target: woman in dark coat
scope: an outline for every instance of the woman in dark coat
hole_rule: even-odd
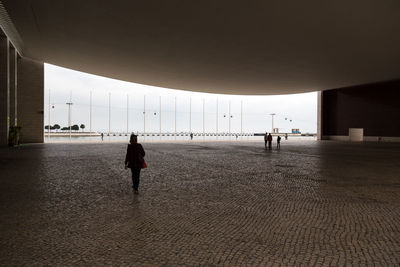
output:
[[[140,173],[144,160],[145,152],[141,144],[137,143],[137,136],[133,134],[130,137],[130,144],[128,144],[126,156],[125,161],[125,169],[130,168],[132,173],[132,175],[133,189],[135,194],[138,194],[138,190],[140,179]]]

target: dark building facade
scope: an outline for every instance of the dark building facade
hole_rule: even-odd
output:
[[[333,139],[344,140],[348,137],[350,128],[363,128],[364,140],[369,141],[395,141],[400,140],[400,80],[395,81],[384,82],[322,91],[320,96],[321,106],[321,123],[322,139]]]
[[[39,62],[25,57],[21,57],[16,49],[2,30],[0,30],[0,145],[6,145],[8,142],[9,130],[11,126],[18,126],[22,127],[22,133],[20,142],[27,143],[40,143],[44,141],[43,129],[44,121],[44,66],[43,62]]]

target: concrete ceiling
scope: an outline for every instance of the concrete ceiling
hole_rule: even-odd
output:
[[[2,0],[4,5],[22,40],[21,50],[24,55],[49,63],[81,71],[132,82],[169,88],[216,93],[237,94],[286,94],[328,89],[400,78],[400,0],[339,0],[335,1],[321,0],[290,1],[280,0],[245,1],[221,0],[206,1],[174,0],[166,1],[44,0]]]

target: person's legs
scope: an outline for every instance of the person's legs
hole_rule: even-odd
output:
[[[133,188],[136,192],[137,191],[139,186],[140,180],[140,173],[141,169],[140,167],[138,168],[133,168],[131,169],[132,173],[132,178]]]
[[[137,174],[136,170],[132,169],[132,188],[135,190],[137,190],[137,181],[136,183],[137,179]]]

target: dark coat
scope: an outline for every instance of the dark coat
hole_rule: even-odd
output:
[[[145,152],[141,144],[135,143],[133,144],[128,144],[127,151],[125,159],[125,165],[128,165],[129,168],[141,168],[144,160]]]

